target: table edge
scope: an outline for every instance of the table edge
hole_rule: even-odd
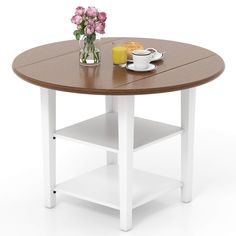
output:
[[[220,57],[222,61],[222,68],[216,73],[208,77],[201,80],[196,81],[185,84],[178,85],[166,87],[152,88],[136,89],[132,89],[120,90],[119,88],[115,89],[103,89],[99,88],[99,89],[78,88],[60,85],[51,84],[46,82],[35,80],[23,74],[22,74],[13,67],[12,68],[15,74],[19,76],[22,79],[30,83],[44,88],[61,91],[64,92],[68,92],[85,94],[104,95],[141,95],[148,94],[161,93],[178,91],[195,87],[202,85],[211,81],[215,79],[220,76],[223,72],[225,68],[225,64],[221,57]]]

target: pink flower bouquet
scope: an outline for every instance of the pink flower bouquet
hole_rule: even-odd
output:
[[[81,55],[80,59],[82,63],[86,64],[90,63],[94,64],[98,64],[100,61],[100,55],[98,50],[96,50],[94,43],[96,39],[96,33],[103,34],[105,33],[105,22],[107,18],[106,13],[104,12],[98,12],[98,11],[95,7],[91,7],[91,6],[86,9],[83,7],[79,6],[76,8],[75,15],[71,18],[72,23],[76,24],[77,28],[74,32],[75,37],[78,41],[79,40],[83,39],[84,44],[82,49],[81,50]]]

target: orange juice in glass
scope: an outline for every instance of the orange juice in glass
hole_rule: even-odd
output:
[[[113,64],[116,65],[125,66],[127,62],[127,48],[123,46],[119,45],[114,45],[113,43],[112,52],[112,56]]]

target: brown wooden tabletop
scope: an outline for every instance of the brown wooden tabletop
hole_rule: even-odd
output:
[[[79,47],[78,42],[74,40],[54,43],[37,47],[24,52],[15,58],[12,66],[15,73],[24,80],[39,86],[51,89],[70,92],[91,94],[112,95],[131,95],[157,93],[167,92],[185,89],[198,86],[208,82],[218,77],[224,71],[224,62],[221,57],[213,52],[203,48],[188,44],[170,41],[154,39],[134,38],[103,38],[101,41],[101,64],[98,66],[79,66]],[[113,65],[111,51],[113,41],[119,42],[134,41],[142,42],[145,48],[150,47],[155,48],[161,52],[167,52],[163,60],[155,62],[157,69],[149,72],[136,72],[130,71],[125,68],[121,68]]]

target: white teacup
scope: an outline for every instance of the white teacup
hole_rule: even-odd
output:
[[[133,58],[133,60],[134,68],[139,70],[146,69],[149,67],[149,64],[152,58],[151,53],[150,51],[146,50],[135,50],[132,52]]]

